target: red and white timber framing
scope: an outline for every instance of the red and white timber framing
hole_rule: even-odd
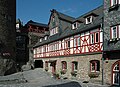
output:
[[[58,56],[71,55],[78,54],[82,54],[96,52],[102,52],[103,48],[103,35],[100,28],[99,28],[97,29],[96,29],[86,32],[79,34],[66,38],[63,39],[55,42],[53,42],[49,44],[45,44],[45,45],[34,48],[34,59],[45,58]]]
[[[31,32],[41,33],[45,33],[45,28],[41,28],[36,26],[30,25],[29,26],[28,31]]]

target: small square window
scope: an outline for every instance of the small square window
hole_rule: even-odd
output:
[[[76,22],[72,24],[72,29],[77,29],[78,25],[77,27],[77,22]]]
[[[90,70],[91,72],[95,72],[100,71],[100,62],[97,60],[91,60],[90,63]]]
[[[86,18],[86,24],[88,24],[92,22],[93,18],[94,17],[90,16]]]

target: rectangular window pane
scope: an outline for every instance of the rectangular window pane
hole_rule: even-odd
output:
[[[76,47],[76,38],[74,38],[74,47]]]
[[[91,44],[95,43],[94,42],[94,34],[92,34],[91,37]]]
[[[116,38],[117,34],[117,27],[116,26],[112,28],[113,36],[113,38]]]
[[[80,46],[80,37],[77,38],[78,41],[76,42],[78,42],[78,46]]]
[[[96,42],[98,42],[99,38],[99,34],[97,33],[96,32],[96,36],[95,39],[96,37]]]

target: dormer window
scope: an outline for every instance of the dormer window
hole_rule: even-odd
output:
[[[19,24],[16,24],[16,29],[19,29]]]
[[[110,0],[110,4],[111,6],[115,6],[115,5],[119,4],[119,2],[120,0]]]
[[[39,42],[42,42],[42,38],[41,39],[40,37]]]
[[[46,36],[45,35],[44,40],[47,40],[48,38],[48,36]]]
[[[86,24],[88,24],[92,22],[93,20],[93,16],[90,16],[86,18]]]
[[[72,29],[77,29],[78,25],[77,24],[79,23],[76,22],[72,24]]]

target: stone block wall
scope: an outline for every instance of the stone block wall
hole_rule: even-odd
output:
[[[110,11],[111,6],[110,8],[110,1],[112,0],[104,0],[104,22],[103,20],[104,23],[104,27],[103,25],[104,29],[104,49],[105,51],[116,50],[120,50],[120,40],[116,42],[111,43],[109,42],[110,38],[110,27],[113,26],[120,24],[120,15],[119,17],[120,13],[120,4],[117,6],[119,7],[111,10]]]
[[[72,78],[84,81],[96,81],[97,84],[98,82],[101,83],[102,77],[102,71],[101,73],[102,69],[102,65],[101,61],[102,55],[101,53],[98,54],[85,55],[75,56],[63,57],[59,58],[61,57],[57,58],[44,58],[43,61],[44,63],[42,64],[45,64],[45,61],[53,60],[57,60],[56,63],[56,72],[60,74],[61,76],[60,72],[62,68],[61,62],[64,61],[68,62],[67,63],[67,70],[66,74],[62,75],[70,79],[72,79]],[[100,73],[98,77],[93,79],[90,79],[89,75],[88,77],[88,73],[90,72],[90,61],[92,60],[99,60],[100,62],[100,72],[98,73]],[[78,68],[77,75],[78,76],[74,77],[71,75],[72,67],[72,63],[73,61],[77,61],[78,63]],[[52,70],[50,65],[49,63],[49,68],[48,72],[50,72],[51,74]],[[44,66],[45,68],[45,65]]]
[[[16,0],[0,0],[0,75],[5,75],[10,74],[16,71],[15,68],[16,51],[16,33],[15,28],[16,30],[15,26],[16,22],[15,24],[16,20]]]

